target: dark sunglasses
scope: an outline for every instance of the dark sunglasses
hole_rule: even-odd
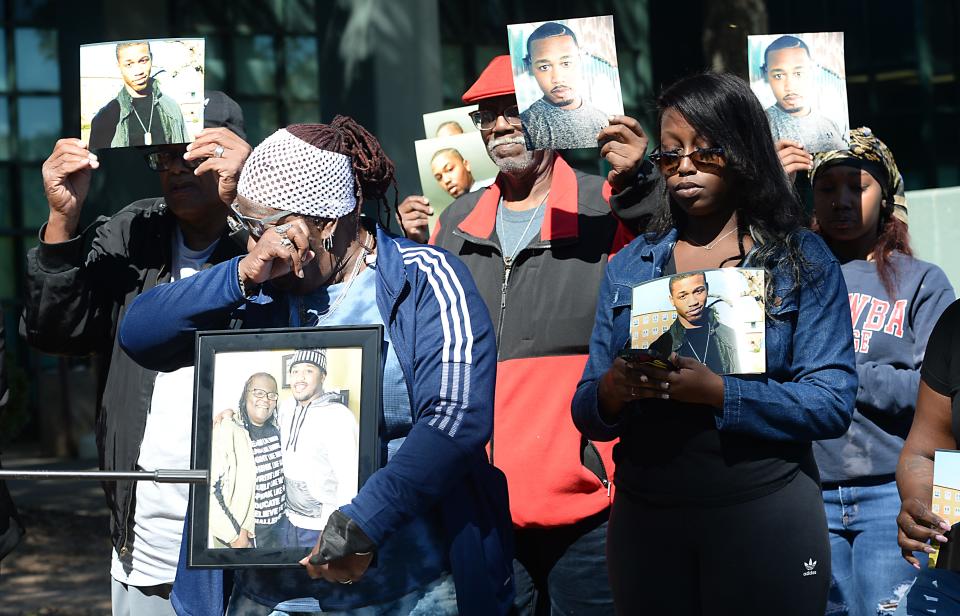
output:
[[[475,126],[480,130],[492,130],[496,124],[498,117],[502,115],[507,122],[512,125],[517,127],[521,126],[521,122],[519,109],[517,105],[513,105],[508,107],[498,114],[486,109],[482,110],[476,110],[468,113]]]
[[[262,218],[257,218],[244,215],[240,212],[238,203],[234,202],[230,206],[235,219],[239,221],[247,230],[254,239],[258,239],[270,228],[274,226],[280,220],[294,213],[289,211],[282,211],[276,214]]]
[[[689,157],[691,161],[698,170],[701,166],[715,168],[723,165],[725,160],[725,150],[721,147],[712,147],[710,148],[697,148],[686,154],[681,154],[679,150],[675,151],[654,151],[649,157],[658,167],[664,176],[670,176],[678,172],[683,158]]]
[[[183,159],[183,152],[174,152],[162,150],[147,153],[144,158],[148,166],[152,171],[159,172],[167,171],[173,164],[175,159],[178,159],[180,163],[186,168],[192,170],[197,168],[203,161],[203,159],[197,159],[189,160]]]

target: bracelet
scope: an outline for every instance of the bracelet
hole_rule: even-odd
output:
[[[260,285],[258,284],[253,285],[249,285],[245,282],[238,266],[237,275],[237,280],[240,291],[243,296],[247,296],[252,295],[256,292]]]

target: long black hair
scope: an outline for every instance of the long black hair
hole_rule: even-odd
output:
[[[806,262],[800,251],[798,232],[809,225],[809,219],[780,162],[764,110],[746,82],[740,78],[730,74],[707,72],[682,79],[665,89],[657,99],[658,127],[666,110],[672,109],[677,112],[713,147],[723,147],[725,154],[725,179],[729,185],[728,194],[735,204],[740,235],[750,234],[756,247],[751,259],[767,271],[767,299],[774,300],[772,270],[785,266],[791,271],[795,287],[799,286]],[[663,202],[648,231],[655,238],[661,238],[674,228],[681,231],[688,223],[688,216],[668,197]]]

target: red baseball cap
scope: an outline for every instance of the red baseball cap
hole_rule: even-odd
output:
[[[462,99],[464,103],[472,103],[482,99],[490,98],[515,93],[510,55],[502,55],[493,58],[473,85],[463,94]]]

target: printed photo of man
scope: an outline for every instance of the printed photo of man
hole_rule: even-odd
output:
[[[766,109],[767,114],[774,140],[788,139],[800,142],[808,152],[846,149],[842,132],[835,122],[815,109],[817,93],[815,77],[819,68],[812,58],[807,44],[799,38],[791,35],[784,35],[775,40],[764,50],[764,63],[761,70],[776,100],[775,104]]]
[[[544,95],[520,114],[528,149],[564,149],[597,147],[597,135],[608,123],[608,115],[584,100],[581,51],[574,31],[567,26],[553,22],[547,22],[538,27],[527,39],[524,63]]]
[[[358,488],[358,449],[359,427],[353,412],[341,403],[339,393],[324,391],[324,384],[327,374],[327,357],[325,349],[301,349],[296,352],[290,364],[288,380],[294,399],[294,405],[281,410],[280,427],[286,498],[286,514],[290,524],[283,544],[287,546],[314,546],[331,513],[354,497]]]
[[[91,121],[90,149],[182,143],[189,141],[184,119],[177,101],[162,92],[159,84],[152,75],[153,57],[149,41],[117,43],[115,53],[119,71],[124,84],[115,98],[98,111]]]
[[[476,181],[473,176],[470,164],[456,148],[445,148],[435,152],[430,162],[432,175],[441,188],[455,199],[468,192],[472,192],[490,185],[494,179]]]
[[[675,352],[679,355],[693,358],[706,365],[717,374],[736,374],[739,370],[736,337],[733,329],[721,323],[715,310],[708,304],[709,288],[704,272],[691,272],[672,276],[669,281],[669,300],[676,310],[677,318],[668,330],[649,346],[666,357]]]

